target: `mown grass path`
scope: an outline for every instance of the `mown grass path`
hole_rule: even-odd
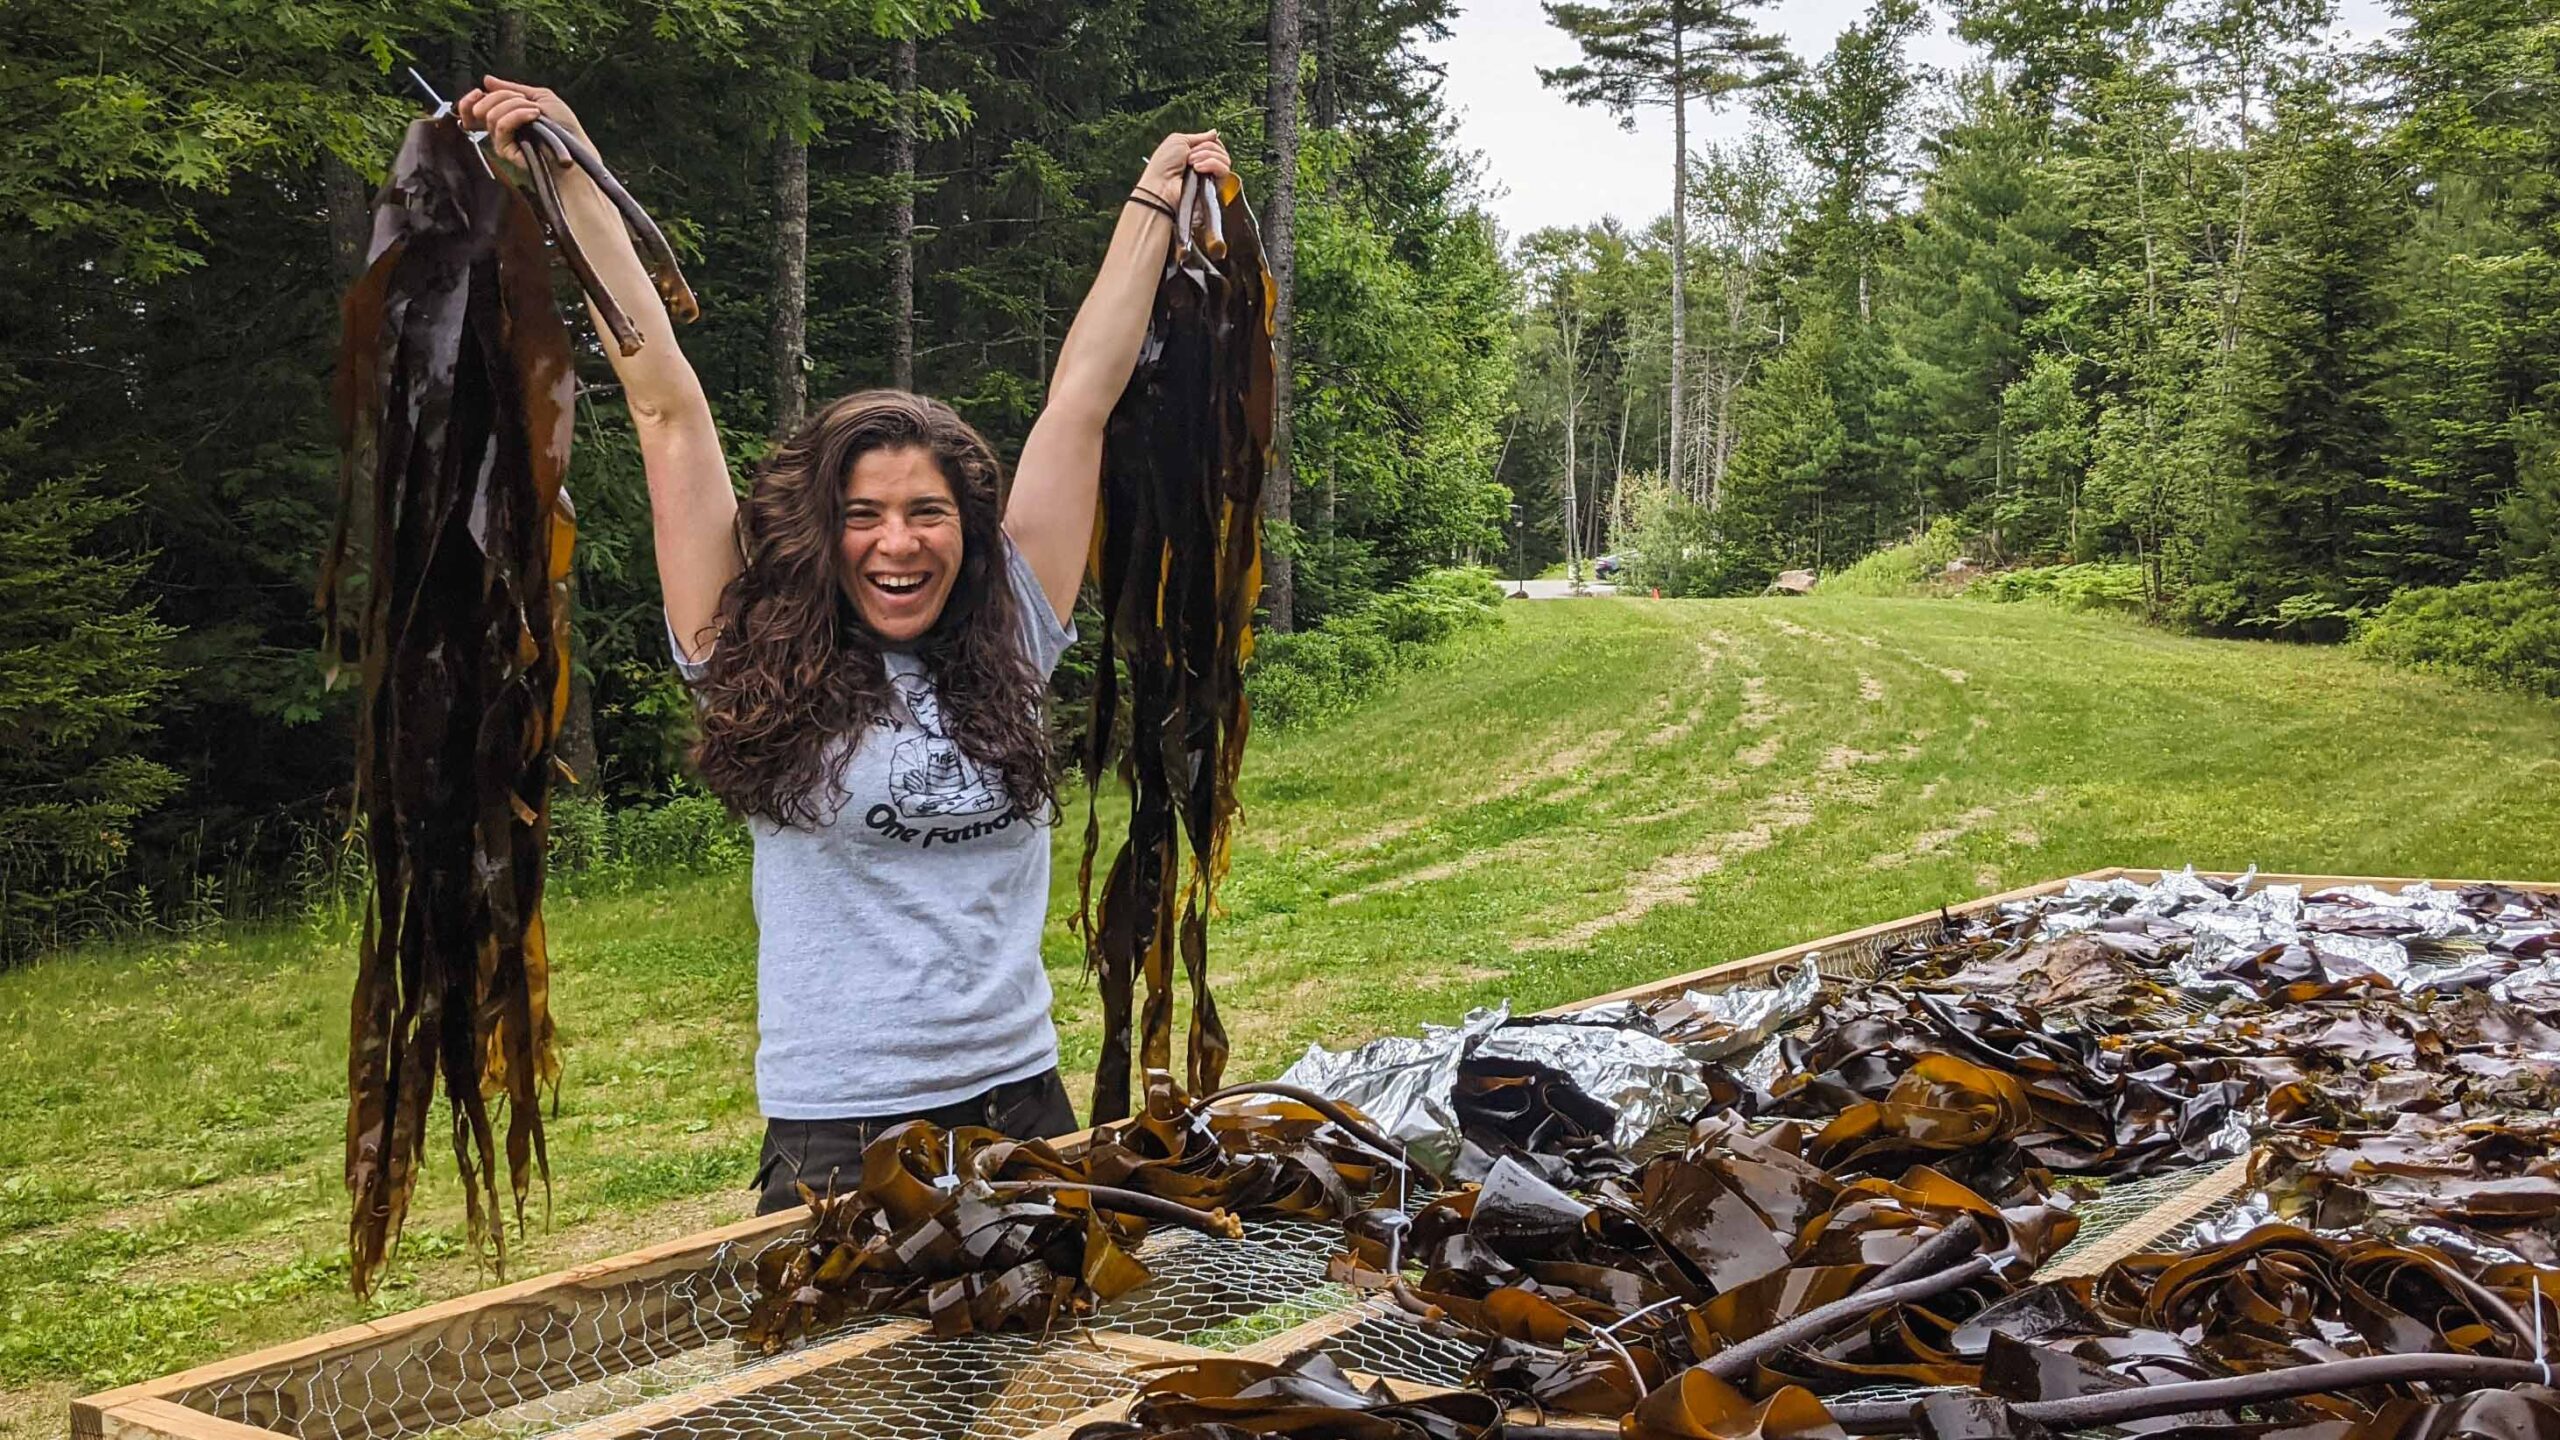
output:
[[[1505,998],[1527,1009],[2034,879],[2115,863],[2554,879],[2560,875],[2560,707],[2381,670],[2331,650],[2193,640],[2028,606],[1818,599],[1695,603],[1599,601],[1513,606],[1504,625],[1339,724],[1258,744],[1213,957],[1242,1075],[1273,1073],[1312,1040],[1338,1045]],[[58,1435],[69,1395],[359,1318],[343,1286],[343,1193],[337,1181],[349,960],[344,933],[316,924],[83,952],[0,977],[0,1436]],[[753,933],[742,875],[555,902],[556,1003],[567,1048],[550,1217],[518,1245],[517,1264],[547,1269],[738,1217],[758,1128],[751,1087]],[[438,1164],[381,1309],[403,1308],[474,1286],[447,1165]],[[1071,1078],[1091,1067],[1096,1006],[1074,942],[1053,922],[1048,949]],[[1072,909],[1077,816],[1061,834],[1056,918]]]

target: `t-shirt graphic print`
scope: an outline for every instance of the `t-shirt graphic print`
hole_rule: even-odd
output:
[[[889,761],[888,790],[899,816],[909,820],[994,813],[1010,804],[1001,769],[972,761],[946,731],[936,692],[928,677],[918,674],[897,674],[890,681],[921,735],[898,742]]]

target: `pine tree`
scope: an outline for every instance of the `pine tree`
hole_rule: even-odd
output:
[[[2027,283],[2035,270],[2060,263],[2067,225],[2044,172],[2044,126],[1977,72],[1962,87],[1963,111],[1926,148],[1929,163],[1922,206],[1910,222],[1891,275],[1892,303],[1887,323],[1900,373],[1884,401],[1899,439],[1901,477],[1913,522],[1961,510],[1998,494],[2009,481],[2011,464],[2001,410],[2004,391],[2024,373],[2029,356],[2028,319],[2037,306]]]
[[[2208,575],[2231,588],[2225,618],[2333,617],[2359,600],[2354,514],[2373,503],[2388,451],[2388,421],[2381,386],[2391,264],[2408,219],[2404,176],[2351,122],[2328,86],[2309,86],[2288,101],[2271,142],[2274,177],[2260,271],[2244,315],[2244,336],[2233,381],[2236,482],[2218,514],[2208,548]]]
[[[1792,63],[1780,38],[1756,32],[1744,11],[1764,0],[1611,0],[1603,5],[1541,0],[1549,19],[1576,39],[1584,55],[1583,64],[1539,71],[1543,84],[1563,91],[1575,104],[1600,104],[1631,130],[1636,110],[1660,105],[1671,110],[1674,131],[1673,190],[1670,210],[1672,259],[1668,471],[1676,485],[1685,483],[1689,462],[1685,419],[1688,184],[1687,102],[1696,97],[1712,108],[1729,94],[1772,84],[1792,73]]]
[[[21,472],[38,427],[29,419],[0,434],[0,964],[53,940],[100,878],[114,872],[127,854],[133,821],[176,789],[176,773],[135,753],[154,725],[153,711],[174,678],[162,655],[173,631],[130,595],[147,562],[144,557],[104,553],[101,533],[133,512],[131,499],[100,494],[86,477],[29,481]]]
[[[1825,524],[1826,499],[1847,438],[1827,376],[1835,356],[1837,317],[1821,312],[1798,330],[1755,380],[1743,403],[1745,421],[1732,461],[1726,510],[1750,517],[1749,535],[1759,543],[1761,552],[1728,566],[1732,589],[1757,590],[1784,567],[1828,568],[1833,559]]]

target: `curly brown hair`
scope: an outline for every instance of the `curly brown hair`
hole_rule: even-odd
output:
[[[879,642],[852,602],[838,572],[845,488],[857,459],[870,451],[919,448],[930,454],[953,493],[962,524],[962,563],[943,610],[914,648],[935,684],[948,735],[971,760],[1000,771],[1012,799],[1027,815],[1055,818],[1056,790],[1044,713],[1045,685],[1021,643],[1027,617],[1006,577],[1002,518],[1008,479],[990,444],[942,401],[885,388],[853,393],[824,406],[773,451],[741,505],[738,519],[744,569],[722,592],[707,672],[698,686],[701,727],[692,758],[701,780],[735,812],[798,827],[824,826],[845,803],[839,742],[862,734],[895,704]]]

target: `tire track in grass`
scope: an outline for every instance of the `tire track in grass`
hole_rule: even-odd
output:
[[[1784,752],[1791,736],[1777,721],[1797,711],[1849,717],[1852,722],[1810,766],[1806,779],[1747,803],[1738,825],[1651,859],[1626,881],[1613,908],[1549,933],[1515,937],[1510,944],[1515,953],[1579,949],[1664,907],[1694,903],[1696,886],[1739,861],[1769,850],[1841,806],[1872,807],[1883,792],[1882,782],[1869,772],[1889,756],[1851,742],[1877,742],[1880,716],[1875,706],[1828,706],[1809,696],[1787,699],[1776,692],[1770,674],[1755,666],[1741,681],[1742,705],[1733,729],[1758,737],[1727,762],[1749,772],[1767,771]],[[1704,795],[1642,816],[1647,823],[1667,819],[1710,805],[1717,796]],[[1791,639],[1821,634],[1764,613],[1763,617]],[[1707,778],[1723,793],[1743,784],[1729,772]],[[1829,665],[1815,665],[1815,676],[1835,673]]]
[[[1705,844],[1679,851],[1654,862],[1630,882],[1616,908],[1551,935],[1514,939],[1511,947],[1516,954],[1539,950],[1578,949],[1607,932],[1634,923],[1661,906],[1692,900],[1691,889],[1698,882],[1722,870],[1728,862],[1769,848],[1783,832],[1809,826],[1816,816],[1810,798],[1789,791],[1755,804],[1745,828],[1711,837]]]
[[[1705,719],[1710,709],[1715,691],[1715,675],[1718,665],[1732,654],[1732,639],[1719,629],[1709,629],[1700,636],[1695,646],[1699,659],[1697,674],[1702,683],[1697,694],[1678,719],[1660,724],[1646,739],[1646,745],[1658,747],[1674,745],[1686,740]]]
[[[1464,850],[1457,856],[1376,880],[1357,889],[1327,896],[1326,904],[1337,907],[1452,879],[1489,866],[1546,857],[1558,853],[1564,846],[1564,838],[1547,834],[1532,834],[1502,844]]]
[[[1634,745],[1623,744],[1634,727],[1591,730],[1498,785],[1474,795],[1428,821],[1464,849],[1443,858],[1427,860],[1428,850],[1396,857],[1396,863],[1425,862],[1364,880],[1354,888],[1325,897],[1328,907],[1339,907],[1463,877],[1491,867],[1554,858],[1590,840],[1588,828],[1579,824],[1487,844],[1470,842],[1468,836],[1494,827],[1476,821],[1480,812],[1499,805],[1571,805],[1637,773],[1650,757],[1692,732],[1712,710],[1718,697],[1720,668],[1728,670],[1736,652],[1732,638],[1720,629],[1709,629],[1694,639],[1699,667],[1664,675],[1665,688],[1650,702],[1629,707],[1659,715],[1686,705],[1679,720],[1661,723]],[[1756,674],[1744,678],[1737,729],[1756,732],[1772,723],[1785,709],[1768,698],[1764,681]],[[1766,764],[1767,754],[1755,760],[1746,752],[1731,761],[1747,765]],[[1611,802],[1591,807],[1595,818],[1610,818]],[[1714,793],[1726,793],[1735,787],[1725,782]]]

